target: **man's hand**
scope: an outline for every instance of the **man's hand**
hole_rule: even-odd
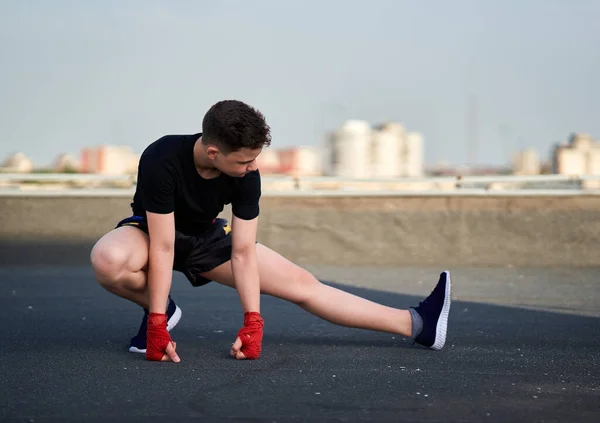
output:
[[[230,351],[230,355],[238,359],[257,359],[260,357],[262,345],[264,321],[259,313],[255,312],[246,312],[244,315],[244,327],[238,332],[238,336]]]
[[[148,317],[147,338],[146,359],[150,361],[172,361],[177,363],[181,361],[176,352],[176,343],[172,341],[170,335],[167,330],[167,314],[153,313],[151,312]]]

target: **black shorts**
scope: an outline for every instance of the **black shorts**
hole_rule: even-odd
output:
[[[213,223],[212,227],[202,234],[191,236],[175,231],[174,259],[173,270],[183,273],[193,286],[199,287],[212,281],[199,275],[215,268],[231,259],[232,245],[230,230],[227,220],[218,218]],[[133,226],[148,234],[148,228],[146,218],[138,216],[131,216],[119,222],[116,227]]]

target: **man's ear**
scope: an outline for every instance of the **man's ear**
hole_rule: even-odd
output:
[[[217,156],[220,152],[218,148],[216,146],[210,145],[206,147],[206,151],[207,155],[211,160],[215,160]]]

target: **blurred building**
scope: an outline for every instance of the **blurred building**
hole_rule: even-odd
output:
[[[370,176],[374,178],[396,178],[401,176],[406,169],[406,155],[403,146],[406,135],[406,131],[402,125],[394,123],[387,123],[374,128],[371,140],[372,145],[371,170]]]
[[[257,158],[257,163],[261,174],[272,174],[279,173],[280,165],[280,161],[279,154],[278,150],[271,148],[265,148]]]
[[[417,132],[409,132],[407,135],[403,143],[402,152],[402,161],[404,168],[401,173],[401,176],[412,177],[421,177],[424,173],[424,138],[422,134]]]
[[[282,173],[287,175],[300,176],[318,176],[322,174],[321,159],[320,155],[316,149],[308,147],[294,147],[279,151],[279,161],[280,165],[278,173]]]
[[[572,175],[600,175],[600,143],[594,141],[590,135],[586,134],[573,134],[567,144],[560,144],[555,147],[553,153],[553,167],[554,173]]]
[[[337,131],[333,133],[331,140],[332,145],[331,148],[332,171],[335,175],[343,177],[362,179],[371,177],[371,145],[372,131],[370,125],[366,122],[355,120],[348,120]]]
[[[331,173],[338,176],[351,178],[364,179],[378,178],[383,179],[405,177],[421,177],[424,173],[424,142],[422,134],[414,132],[409,133],[401,124],[391,122],[378,125],[372,128],[368,123],[363,121],[352,120],[344,123],[342,127],[331,136]]]
[[[519,175],[535,175],[541,173],[541,163],[540,159],[536,150],[530,148],[518,152],[513,155],[512,166],[512,170],[514,174]]]
[[[83,149],[81,153],[81,162],[80,171],[84,173],[90,173],[111,175],[136,174],[139,160],[139,155],[135,154],[131,148],[127,146],[105,146],[96,147]]]
[[[2,172],[10,172],[25,173],[32,172],[34,168],[34,165],[31,159],[27,158],[23,153],[18,152],[8,156],[5,160],[2,165]]]
[[[274,174],[300,176],[318,176],[322,175],[322,161],[320,152],[317,149],[309,147],[293,147],[285,149],[266,149],[258,156],[257,160],[260,171],[263,175]]]
[[[60,173],[71,172],[80,172],[80,164],[73,156],[64,153],[57,156],[53,162],[50,167],[52,171]]]

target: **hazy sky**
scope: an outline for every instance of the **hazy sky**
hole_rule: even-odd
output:
[[[501,164],[507,162],[510,149],[519,145],[535,147],[545,158],[554,142],[565,140],[572,131],[586,132],[600,140],[600,0],[556,0],[302,1],[264,0],[242,1],[156,1],[0,0],[0,160],[13,151],[23,151],[39,165],[48,164],[60,151],[78,154],[81,147],[103,143],[131,145],[138,152],[163,134],[198,132],[205,109],[218,100],[232,98],[245,101],[263,110],[272,128],[275,147],[318,144],[325,130],[332,129],[349,117],[375,123],[392,119],[424,134],[427,163],[446,161],[457,164],[467,162],[467,108],[469,93],[477,97],[478,163]]]

